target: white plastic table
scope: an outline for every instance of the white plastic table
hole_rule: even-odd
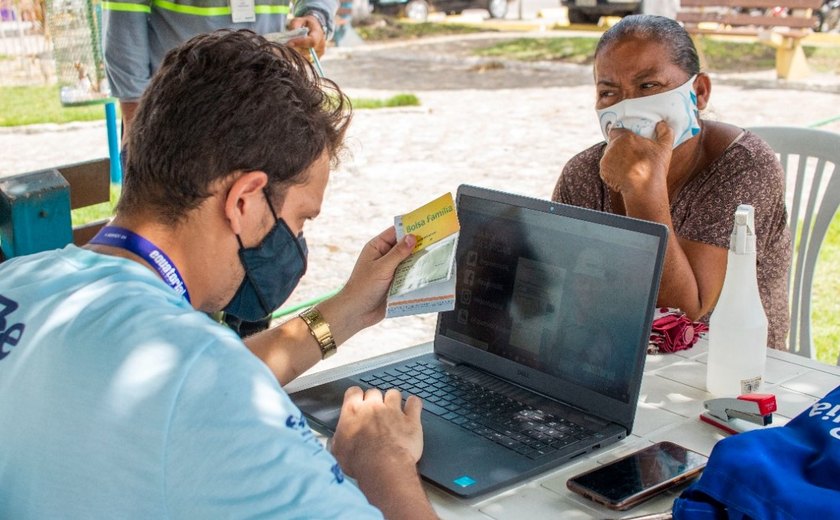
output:
[[[727,436],[724,432],[699,420],[698,416],[703,410],[703,401],[713,397],[705,391],[707,344],[703,339],[691,349],[674,354],[647,356],[635,423],[632,434],[626,439],[513,487],[470,501],[455,498],[429,485],[425,487],[434,507],[442,518],[463,519],[559,519],[622,518],[669,510],[673,501],[682,488],[668,492],[627,512],[616,512],[597,505],[567,490],[565,481],[572,476],[658,441],[669,440],[707,455],[717,441]],[[840,367],[827,365],[786,352],[769,350],[763,392],[776,394],[778,410],[774,415],[774,424],[784,424],[840,384]],[[403,359],[432,351],[432,343],[426,343],[392,353],[302,377],[286,386],[289,393]]]

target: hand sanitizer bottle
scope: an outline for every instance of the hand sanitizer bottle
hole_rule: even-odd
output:
[[[768,321],[759,295],[756,265],[756,242],[753,207],[749,205],[739,205],[735,213],[735,224],[732,232],[725,279],[719,299],[711,316],[709,326],[709,349],[707,363],[707,390],[717,396],[736,396],[758,391],[765,372]]]

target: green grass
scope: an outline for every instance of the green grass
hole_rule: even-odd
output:
[[[840,74],[840,48],[834,47],[820,47],[811,46],[807,47],[803,47],[809,64],[814,71],[824,73],[829,73]]]
[[[771,69],[775,68],[775,49],[769,46],[753,42],[737,42],[701,37],[699,41],[698,50],[705,56],[707,69],[713,71],[723,71],[740,70],[745,71],[754,70]]]
[[[474,52],[480,56],[526,61],[558,61],[582,64],[591,64],[597,41],[597,37],[524,38],[495,43]],[[747,71],[769,69],[775,69],[775,49],[761,43],[732,41],[709,38],[700,38],[700,48],[707,61],[707,70],[717,72]],[[832,47],[822,47],[808,46],[803,48],[813,71],[820,72],[840,73],[840,49]]]
[[[821,249],[816,266],[814,283],[812,291],[812,337],[818,360],[832,365],[837,363],[840,352],[840,298],[836,295],[840,294],[840,212],[833,220]]]
[[[583,64],[590,64],[597,44],[597,38],[583,37],[567,38],[521,38],[494,44],[476,51],[477,55],[487,57],[495,57],[525,61],[559,61]]]
[[[42,123],[65,123],[75,121],[89,121],[105,119],[104,106],[100,104],[77,107],[63,107],[60,102],[58,86],[41,86],[9,87],[0,87],[0,126],[6,127]]]
[[[358,26],[354,24],[354,28],[364,41],[382,41],[398,39],[413,39],[434,36],[465,34],[484,32],[495,32],[484,28],[461,24],[435,23],[417,23],[384,16],[374,16],[363,25]]]
[[[749,71],[775,68],[775,49],[767,45],[755,42],[737,42],[707,38],[700,38],[700,47],[707,61],[708,69],[714,71]],[[832,73],[840,73],[840,49],[832,47],[803,46],[803,50],[808,60],[808,64],[815,72]]]
[[[79,107],[62,107],[59,98],[57,86],[29,87],[0,87],[0,127],[5,127],[49,123],[65,123],[75,121],[86,121],[103,120],[105,116],[103,105],[91,105]],[[420,106],[420,101],[414,94],[402,93],[386,99],[371,99],[367,98],[351,99],[353,107],[357,109],[370,109],[405,106]]]
[[[110,202],[100,203],[71,211],[71,222],[73,227],[104,219],[113,216],[115,207],[120,195],[121,187],[112,183],[110,191]]]
[[[354,98],[350,100],[354,109],[368,109],[387,108],[409,106],[420,106],[420,101],[414,94],[402,93],[386,99]]]

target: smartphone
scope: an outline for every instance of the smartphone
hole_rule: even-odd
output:
[[[304,37],[308,35],[308,28],[303,26],[296,29],[287,31],[263,34],[263,37],[272,42],[286,45],[292,40]],[[324,72],[317,54],[314,48],[309,48],[310,59],[319,77],[324,77]]]
[[[699,475],[706,466],[707,457],[701,454],[671,442],[665,441],[650,446],[614,461],[573,477],[567,481],[567,487],[572,491],[614,510],[626,510],[645,501],[670,488],[680,484]]]
[[[286,44],[291,40],[307,36],[308,34],[308,27],[299,27],[298,29],[264,34],[263,37],[272,42],[282,44]]]

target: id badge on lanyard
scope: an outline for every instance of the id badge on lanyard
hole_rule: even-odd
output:
[[[255,22],[255,0],[230,0],[232,23],[238,23]]]

